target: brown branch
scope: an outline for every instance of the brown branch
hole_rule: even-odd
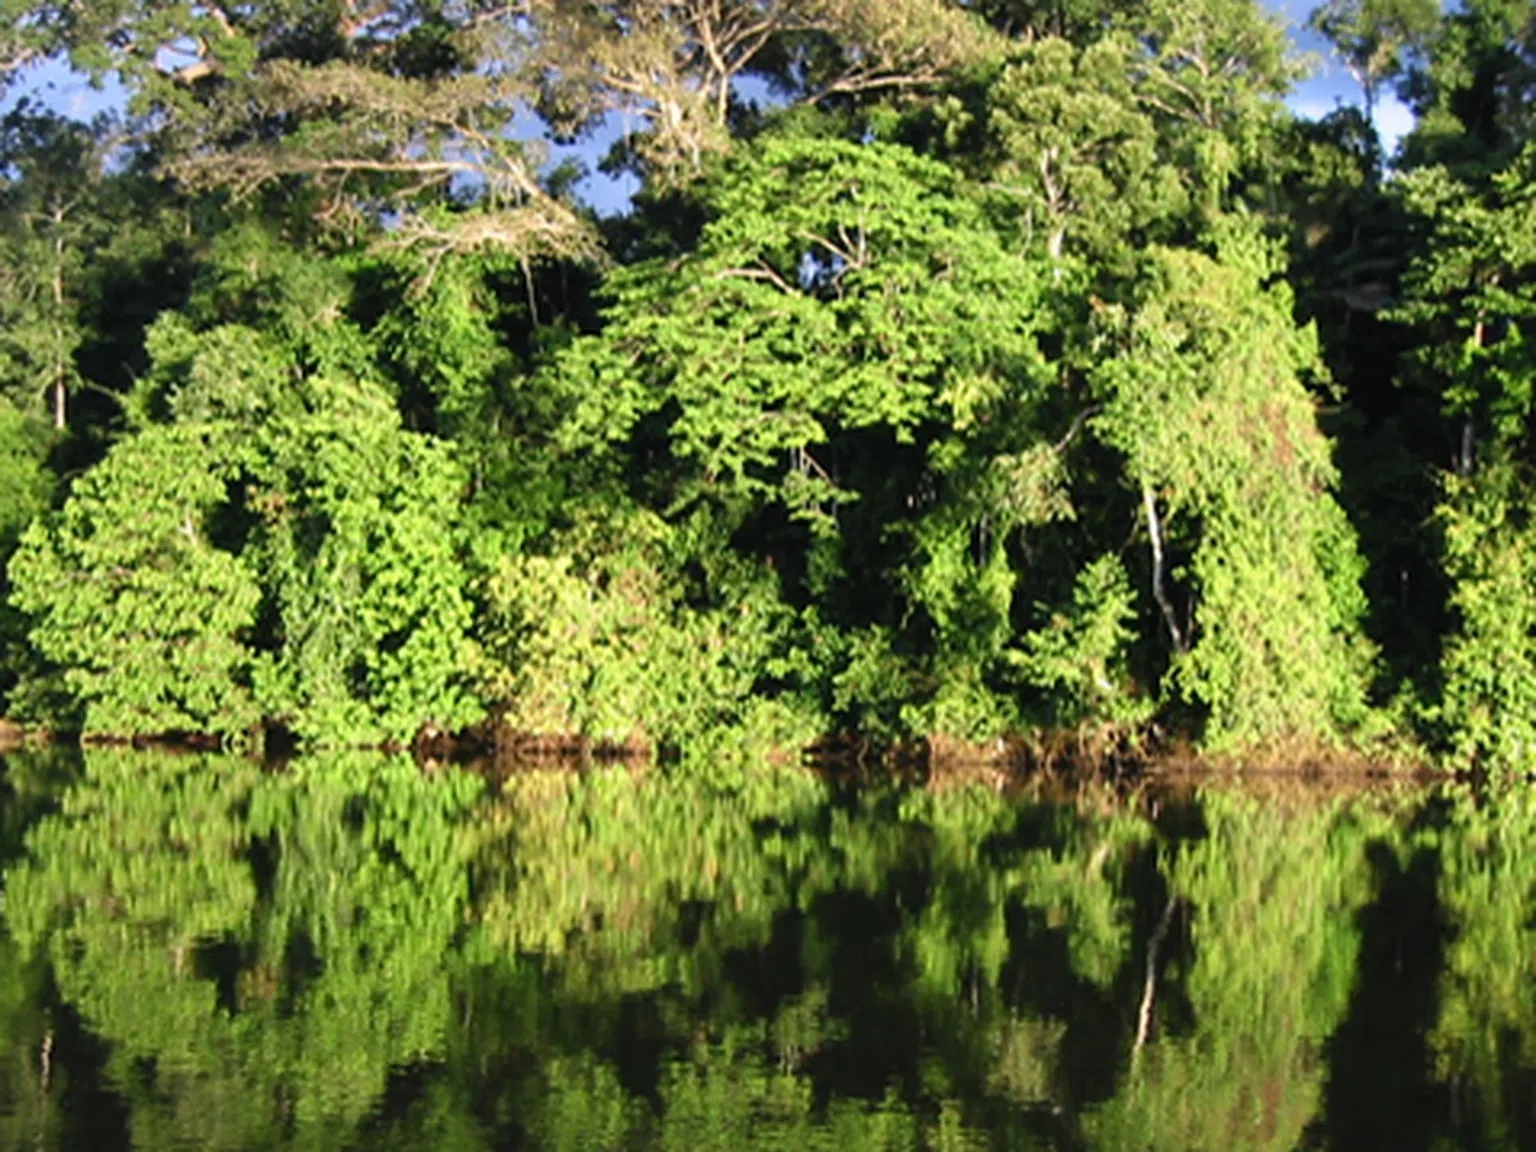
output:
[[[0,61],[0,80],[10,73],[18,70],[38,58],[39,54],[35,48],[20,48],[10,58]]]
[[[848,266],[862,266],[861,262],[853,252],[840,246],[829,239],[817,233],[806,230],[802,230],[796,234],[798,238],[820,245],[839,258]]]
[[[804,472],[813,469],[824,481],[835,489],[837,485],[835,481],[828,472],[807,448],[799,447],[792,450],[797,454],[801,466],[800,470]]]
[[[220,29],[226,37],[232,38],[237,35],[228,14],[221,5],[214,3],[204,3],[203,7],[207,15]]]
[[[217,61],[205,58],[194,62],[170,73],[170,78],[173,83],[183,86],[190,86],[200,80],[212,75],[217,74],[223,70]]]
[[[717,120],[723,123],[727,116],[731,81],[734,71],[726,62],[716,41],[715,30],[707,12],[697,21],[697,27],[699,42],[714,69],[713,98]],[[717,14],[719,5],[715,5]]]
[[[944,78],[943,72],[937,68],[930,67],[906,72],[892,72],[866,71],[862,73],[851,73],[835,81],[820,91],[806,98],[804,103],[814,106],[834,95],[841,94],[849,95],[878,90],[930,87],[941,82]]]
[[[1098,414],[1101,410],[1099,406],[1095,405],[1087,408],[1078,413],[1072,421],[1065,434],[1052,446],[1054,451],[1059,453],[1065,450],[1075,438],[1088,419]]]
[[[787,295],[797,295],[797,290],[792,286],[778,273],[770,267],[761,264],[755,268],[730,268],[719,271],[714,276],[716,280],[735,278],[764,281],[772,284]]]

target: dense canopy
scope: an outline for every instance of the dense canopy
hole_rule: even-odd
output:
[[[1029,741],[1137,752],[1183,738],[1222,754],[1306,748],[1518,767],[1536,740],[1536,480],[1530,460],[1536,365],[1536,8],[1520,0],[1332,2],[1311,16],[1361,86],[1364,108],[1299,119],[1282,101],[1306,65],[1257,0],[1015,2],[787,0],[379,0],[0,3],[0,326],[0,693],[11,717],[111,737],[195,733],[247,745],[278,729],[312,745],[399,744],[484,723],[523,733],[687,750],[726,730],[790,747],[839,732],[873,740]],[[124,86],[124,107],[86,124],[39,103],[32,77],[49,60]],[[548,162],[548,143],[570,144],[636,189],[624,212],[601,217],[578,198],[579,165]],[[1388,153],[1371,116],[1390,87],[1415,113],[1415,127]]]

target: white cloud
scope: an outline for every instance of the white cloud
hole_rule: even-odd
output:
[[[1414,128],[1414,118],[1411,110],[1393,95],[1386,93],[1382,97],[1376,110],[1376,126],[1384,148],[1388,154],[1395,151],[1402,137]]]

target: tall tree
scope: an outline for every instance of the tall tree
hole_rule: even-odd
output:
[[[1206,709],[1206,737],[1213,745],[1248,745],[1286,735],[1332,743],[1365,721],[1372,652],[1361,631],[1361,568],[1351,527],[1329,492],[1335,481],[1329,445],[1317,428],[1315,406],[1301,379],[1319,371],[1315,333],[1295,326],[1289,289],[1270,282],[1278,268],[1274,251],[1246,222],[1227,226],[1218,259],[1183,250],[1155,249],[1149,254],[1136,305],[1126,316],[1107,309],[1104,320],[1121,326],[1119,351],[1093,373],[1106,409],[1093,423],[1107,441],[1125,454],[1125,480],[1139,489],[1149,557],[1150,582],[1174,655],[1170,696]],[[1188,598],[1176,596],[1169,581],[1176,563],[1189,580]]]
[[[1361,88],[1367,124],[1373,125],[1381,87],[1398,75],[1404,64],[1404,54],[1421,45],[1436,26],[1440,12],[1436,0],[1329,0],[1310,13],[1309,24],[1329,40]]]
[[[91,129],[49,114],[37,114],[25,102],[0,122],[0,250],[5,254],[0,273],[0,386],[24,411],[44,402],[55,430],[66,428],[70,395],[81,379],[75,357],[84,337],[77,291],[94,252],[106,239],[110,225],[103,210],[103,168],[110,145],[105,124]]]
[[[618,0],[599,4],[546,0],[532,8],[536,66],[546,78],[544,109],[558,127],[572,132],[612,114],[641,129],[637,150],[647,169],[663,182],[698,172],[705,156],[720,153],[730,138],[733,115],[741,101],[740,82],[749,77],[765,81],[787,100],[817,103],[869,94],[896,94],[934,88],[960,68],[975,65],[999,52],[1003,43],[966,12],[944,0],[899,0],[875,5],[842,0]]]
[[[1400,89],[1419,119],[1415,129],[1404,143],[1405,160],[1409,165],[1442,162],[1474,171],[1499,166],[1536,135],[1536,12],[1526,0],[1469,0],[1444,15],[1428,44],[1403,77]]]
[[[277,0],[250,5],[101,0],[69,9],[69,19],[50,23],[40,5],[27,18],[52,34],[48,46],[94,76],[116,74],[127,86],[137,127],[152,138],[164,170],[192,187],[225,187],[244,194],[292,177],[304,177],[319,215],[347,224],[400,214],[402,233],[436,248],[500,245],[528,255],[589,253],[593,238],[569,206],[546,192],[538,176],[538,157],[514,127],[531,90],[526,78],[525,8],[482,0],[362,3],[339,0],[318,6]],[[410,210],[427,197],[451,209],[472,201],[479,210],[431,217]]]
[[[1061,260],[1069,245],[1095,262],[1122,266],[1132,232],[1154,230],[1159,220],[1179,211],[1186,200],[1176,171],[1160,154],[1157,123],[1138,99],[1131,72],[1137,45],[1117,34],[1079,50],[1060,38],[1025,45],[986,92],[987,126],[994,145],[984,160],[992,185],[1018,204],[1025,235],[1040,235],[1053,262]]]

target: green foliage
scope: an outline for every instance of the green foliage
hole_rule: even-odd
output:
[[[1536,309],[1536,145],[1530,145],[1517,157],[1485,178],[1462,179],[1443,166],[1415,170],[1402,180],[1402,200],[1424,225],[1429,242],[1410,264],[1404,279],[1405,298],[1393,318],[1415,327],[1422,342],[1414,353],[1411,383],[1432,392],[1443,414],[1461,423],[1455,475],[1446,475],[1438,516],[1442,532],[1441,564],[1449,584],[1450,626],[1440,661],[1442,695],[1427,708],[1453,761],[1480,759],[1499,768],[1522,768],[1528,759],[1536,717],[1536,665],[1531,645],[1532,573],[1528,562],[1530,479],[1520,460],[1529,444],[1536,364],[1525,332]]]
[[[9,555],[22,532],[46,506],[51,493],[52,481],[44,467],[47,439],[39,422],[29,418],[12,403],[0,397],[0,555]]]
[[[1127,262],[1126,241],[1134,232],[1152,229],[1161,218],[1180,213],[1187,197],[1174,168],[1160,160],[1156,122],[1138,99],[1132,65],[1137,46],[1129,37],[1109,36],[1079,50],[1064,40],[1047,39],[1027,45],[988,90],[987,125],[999,155],[993,179],[1022,204],[1025,234],[1039,230],[1049,253],[1058,260],[1068,250],[1083,252],[1118,269]]]
[[[100,175],[103,132],[48,115],[36,115],[26,101],[0,119],[0,165],[15,175],[0,186],[0,247],[5,271],[0,272],[0,395],[30,416],[49,417],[61,428],[67,418],[68,395],[81,383],[75,356],[84,335],[79,314],[70,302],[89,252],[101,243],[108,222],[96,208],[104,187]]]
[[[1405,176],[1398,191],[1405,206],[1428,232],[1425,248],[1410,264],[1404,278],[1404,301],[1393,312],[1394,319],[1417,327],[1427,338],[1413,359],[1429,374],[1446,414],[1473,422],[1497,446],[1525,440],[1531,414],[1536,364],[1525,329],[1536,315],[1536,146],[1535,142],[1505,166],[1476,181],[1461,180],[1444,166],[1419,169]]]
[[[687,605],[684,579],[667,560],[668,545],[675,546],[675,533],[651,513],[602,519],[558,540],[555,555],[505,556],[486,581],[486,613],[481,635],[487,658],[487,693],[502,706],[501,721],[516,731],[539,734],[574,734],[605,742],[684,745],[706,740],[712,731],[742,724],[759,678],[788,616],[770,586],[739,586],[728,603],[717,607]]]
[[[716,782],[633,769],[517,772],[491,793],[478,778],[375,755],[299,759],[277,773],[238,759],[93,749],[82,772],[30,785],[22,842],[7,849],[0,1000],[0,1131],[67,1142],[114,1137],[142,1146],[673,1148],[1010,1147],[1284,1148],[1361,1123],[1401,1124],[1351,1095],[1361,1051],[1381,1053],[1382,1022],[1428,1045],[1362,1070],[1446,1099],[1454,1083],[1459,1107],[1427,1113],[1422,1131],[1451,1143],[1520,1148],[1529,1125],[1520,1088],[1535,1066],[1529,972],[1532,810],[1522,794],[1314,794],[1290,780],[1258,789],[1161,787],[1128,799],[1109,787],[1000,793],[988,784],[843,790],[808,772],[751,770]],[[1423,1001],[1402,996],[1404,969],[1429,977]]]
[[[480,706],[468,690],[471,616],[459,529],[466,479],[450,446],[431,436],[406,431],[391,396],[369,381],[371,350],[362,332],[336,315],[347,304],[348,282],[335,265],[299,259],[256,229],[228,236],[186,313],[161,316],[146,338],[154,364],[131,399],[137,430],[77,485],[60,517],[34,531],[13,567],[16,605],[35,619],[31,638],[86,710],[89,730],[120,735],[186,730],[234,734],[264,720],[286,725],[305,740],[321,744],[407,743],[424,728],[455,731],[479,718]]]
[[[613,302],[600,335],[575,342],[558,360],[559,384],[572,398],[562,440],[570,447],[651,451],[659,438],[669,461],[640,492],[668,518],[697,505],[718,522],[712,538],[742,541],[782,516],[791,527],[758,545],[785,568],[787,598],[812,600],[816,624],[876,629],[914,611],[913,628],[931,630],[930,697],[912,716],[958,735],[995,734],[1010,716],[987,686],[1008,635],[1014,577],[1006,546],[1016,528],[1066,514],[1059,465],[1037,426],[1045,383],[1037,339],[1042,280],[1037,263],[1008,252],[951,170],[890,145],[855,147],[834,141],[767,138],[720,170],[708,193],[713,215],[695,252],[681,262],[636,264],[609,277]],[[858,571],[862,547],[890,554],[889,573],[907,601],[869,601],[861,591],[878,572]],[[814,673],[835,680],[838,706],[864,707],[848,695],[858,677],[833,668]],[[912,462],[893,474],[869,452],[894,452]]]
[[[1429,1041],[1437,1079],[1458,1083],[1466,1116],[1463,1140],[1496,1149],[1520,1147],[1530,1135],[1530,1121],[1518,1102],[1536,1064],[1536,1002],[1530,981],[1534,929],[1523,909],[1536,886],[1531,862],[1536,859],[1536,814],[1528,791],[1510,790],[1489,806],[1456,796],[1439,837],[1441,860],[1438,895],[1452,933],[1439,983],[1439,1012]]]
[[[283,1130],[298,1147],[334,1146],[365,1119],[395,1066],[439,1050],[450,1011],[441,963],[459,925],[468,882],[453,832],[474,784],[456,775],[430,782],[409,762],[360,757],[273,777],[242,761],[110,752],[88,753],[86,779],[29,836],[30,859],[7,874],[6,920],[25,954],[46,954],[60,989],[111,1047],[105,1075],[131,1111],[136,1140],[154,1147],[193,1140],[206,1147],[250,1147]],[[270,863],[271,875],[260,876],[251,865],[254,851]]]
[[[1094,423],[1104,438],[1125,454],[1128,479],[1143,489],[1149,534],[1158,532],[1153,503],[1165,505],[1169,542],[1188,558],[1185,578],[1197,600],[1186,626],[1194,639],[1187,652],[1174,653],[1173,694],[1207,709],[1206,738],[1212,746],[1247,746],[1282,735],[1334,741],[1364,720],[1371,653],[1358,625],[1364,606],[1358,583],[1362,570],[1347,522],[1327,491],[1335,480],[1327,442],[1317,429],[1314,406],[1299,377],[1318,370],[1313,333],[1295,326],[1285,285],[1264,285],[1275,270],[1268,248],[1249,230],[1234,229],[1218,260],[1184,251],[1158,250],[1150,256],[1140,304],[1122,328],[1125,347],[1094,374],[1106,407]]]
[[[0,85],[51,54],[128,92],[129,119],[82,126],[22,95],[0,128],[0,548],[42,509],[39,420],[56,425],[46,464],[78,490],[18,562],[25,575],[0,630],[36,638],[3,658],[14,710],[139,736],[171,723],[229,734],[277,723],[312,744],[391,743],[472,724],[489,709],[523,730],[661,746],[707,768],[764,737],[792,743],[846,729],[882,742],[929,735],[985,745],[1047,724],[1133,745],[1147,724],[1231,752],[1294,736],[1302,744],[1363,743],[1389,723],[1366,698],[1402,678],[1397,715],[1435,717],[1461,757],[1504,742],[1476,699],[1524,700],[1513,688],[1452,687],[1502,657],[1473,651],[1475,563],[1435,551],[1433,470],[1451,461],[1462,479],[1527,451],[1533,390],[1533,44],[1527,10],[1513,0],[1471,0],[1443,14],[1428,0],[1336,0],[1312,15],[1363,84],[1367,105],[1307,123],[1279,102],[1303,68],[1276,19],[1255,1],[943,0],[631,0],[598,6],[391,2],[359,14],[269,0],[233,7],[117,1],[70,8],[4,0]],[[196,515],[158,562],[186,596],[159,620],[137,620],[119,560],[68,555],[64,519],[125,505],[132,459],[168,459],[164,429],[217,439],[186,456]],[[618,112],[633,126],[604,163],[634,189],[629,211],[606,221],[575,206],[579,164],[545,165],[526,130],[530,114],[567,145]],[[1391,80],[1419,118],[1386,181],[1371,112]],[[169,480],[146,497],[167,502],[158,530],[183,521]],[[1445,641],[1444,689],[1424,676]]]
[[[52,478],[43,465],[47,442],[41,422],[27,417],[8,400],[0,396],[0,565],[7,564],[24,529],[47,507],[52,487]],[[26,621],[9,603],[9,579],[0,568],[0,643],[4,646],[0,659],[0,701],[25,666]]]
[[[479,704],[468,691],[470,606],[466,594],[467,576],[458,558],[457,520],[464,481],[450,449],[432,438],[402,431],[392,405],[367,391],[317,385],[305,415],[270,421],[260,432],[245,509],[261,518],[243,554],[251,557],[279,623],[254,669],[253,686],[266,715],[287,723],[302,737],[320,743],[408,742],[424,727],[453,732],[479,717]]]
[[[1452,761],[1463,764],[1478,760],[1502,770],[1525,771],[1536,745],[1536,568],[1533,564],[1530,482],[1516,463],[1500,460],[1473,479],[1446,478],[1446,500],[1441,510],[1445,565],[1453,586],[1450,602],[1458,624],[1446,644],[1441,663],[1443,690],[1436,712]]]
[[[1368,120],[1374,110],[1379,86],[1400,72],[1405,52],[1421,46],[1432,32],[1439,15],[1439,7],[1430,0],[1328,0],[1312,11],[1308,23],[1328,39],[1343,59],[1363,91]]]
[[[181,730],[238,733],[258,720],[250,689],[253,653],[246,642],[262,595],[250,565],[212,543],[209,531],[233,478],[230,427],[221,424],[154,429],[120,446],[79,482],[60,514],[32,525],[11,562],[12,603],[32,618],[30,638],[44,656],[64,669],[64,683],[84,707],[87,732],[152,733]]]
[[[1006,389],[1028,386],[1041,365],[1032,334],[1039,279],[1032,263],[1006,253],[944,167],[892,146],[857,147],[833,141],[768,138],[737,155],[713,186],[713,216],[694,255],[676,266],[648,263],[615,271],[607,286],[615,301],[599,338],[577,342],[559,362],[563,385],[576,399],[565,438],[572,446],[621,441],[647,415],[675,405],[666,430],[672,451],[696,476],[674,498],[697,498],[703,491],[780,502],[795,515],[830,530],[832,507],[849,496],[814,451],[837,431],[883,426],[902,443],[935,417],[966,426],[981,418]]]
[[[1413,165],[1444,162],[1469,172],[1482,171],[1513,154],[1536,136],[1530,112],[1536,92],[1536,45],[1531,38],[1529,10],[1517,0],[1470,0],[1443,14],[1427,39],[1426,49],[1411,59],[1400,89],[1419,119],[1403,147],[1404,159]]]
[[[1178,975],[1178,986],[1187,998],[1194,1028],[1133,1049],[1130,1066],[1115,1098],[1090,1112],[1084,1126],[1094,1145],[1157,1149],[1294,1148],[1319,1112],[1325,1081],[1324,1045],[1349,1008],[1361,936],[1355,915],[1372,895],[1365,846],[1382,824],[1367,802],[1360,812],[1341,804],[1264,805],[1254,799],[1210,790],[1200,796],[1206,835],[1178,845],[1165,869],[1172,915],[1190,936],[1189,968]]]
[[[1077,576],[1070,605],[1062,612],[1053,613],[1043,627],[1023,635],[1014,661],[1022,681],[1047,693],[1050,723],[1069,730],[1095,720],[1119,728],[1133,728],[1149,717],[1153,702],[1136,696],[1126,665],[1126,653],[1136,634],[1128,625],[1137,618],[1135,598],[1123,564],[1117,556],[1105,555],[1086,566]]]

